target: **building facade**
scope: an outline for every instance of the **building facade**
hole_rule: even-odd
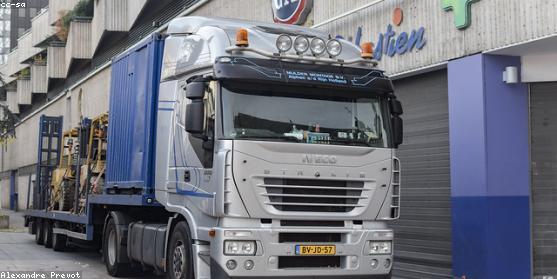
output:
[[[38,119],[41,114],[64,116],[65,128],[75,126],[82,117],[92,117],[108,110],[108,92],[110,81],[110,59],[153,31],[163,31],[167,22],[175,16],[199,15],[241,18],[268,22],[282,15],[280,10],[304,2],[312,3],[308,9],[296,14],[306,16],[295,23],[325,30],[331,35],[358,43],[370,41],[375,45],[375,55],[380,67],[393,77],[396,93],[404,106],[405,139],[398,153],[403,167],[400,219],[390,225],[396,230],[394,276],[400,278],[542,278],[557,275],[557,62],[557,0],[476,0],[432,0],[410,1],[405,0],[297,1],[265,0],[202,0],[196,1],[96,0],[93,18],[72,20],[66,41],[51,40],[56,30],[49,29],[62,10],[70,10],[78,1],[51,0],[48,9],[33,19],[30,50],[26,50],[26,37],[20,38],[17,53],[11,52],[3,72],[12,86],[6,91],[8,106],[19,113],[21,121],[16,130],[17,138],[3,146],[0,156],[0,199],[2,207],[8,207],[15,194],[19,208],[25,208],[28,185],[32,181],[36,157],[35,152],[38,129]],[[28,80],[47,87],[40,92],[23,90],[28,77],[18,74],[26,68],[32,69]],[[89,42],[83,51],[75,41]],[[121,21],[110,21],[116,13]]]
[[[11,19],[11,8],[0,8],[0,65],[7,63],[7,57],[10,51],[10,41]]]
[[[17,3],[14,2],[13,4],[22,4],[17,6],[13,6],[9,8],[10,12],[10,20],[11,24],[10,33],[10,49],[17,47],[17,41],[25,32],[31,28],[31,19],[38,15],[42,9],[48,5],[48,0],[33,0],[31,1],[21,1]]]

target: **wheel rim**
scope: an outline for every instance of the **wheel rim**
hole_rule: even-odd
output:
[[[173,271],[176,279],[177,278],[182,278],[182,276],[186,271],[185,263],[186,261],[186,252],[184,244],[180,241],[178,241],[176,246],[174,250],[173,259]]]
[[[115,230],[111,230],[108,237],[108,243],[107,248],[108,260],[110,264],[111,265],[115,265],[116,259],[116,235]]]

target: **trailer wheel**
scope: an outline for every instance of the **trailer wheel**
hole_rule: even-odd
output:
[[[52,247],[54,251],[63,251],[66,249],[66,245],[67,239],[66,235],[62,234],[58,234],[52,233]],[[58,228],[58,225],[55,224],[54,227]]]
[[[118,261],[118,256],[120,252],[121,246],[119,241],[121,238],[118,233],[114,219],[110,218],[106,226],[103,236],[103,257],[107,270],[110,275],[115,277],[119,277],[127,275],[131,273],[131,266],[127,263],[122,263]]]
[[[192,242],[187,224],[183,221],[177,223],[173,230],[168,248],[167,261],[167,274],[169,279],[194,279],[192,253]]]
[[[53,233],[52,226],[52,222],[49,220],[45,220],[43,223],[44,240],[44,244],[46,248],[51,248],[52,246],[52,237]]]
[[[28,224],[28,233],[34,235],[32,234],[36,234],[36,221],[30,221]]]
[[[42,245],[44,242],[43,223],[41,219],[38,218],[35,220],[36,226],[35,240],[38,245]]]

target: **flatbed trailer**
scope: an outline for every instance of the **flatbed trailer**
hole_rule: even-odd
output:
[[[134,269],[152,269],[171,278],[191,279],[268,278],[391,278],[393,234],[387,223],[400,215],[400,163],[395,150],[402,141],[402,108],[390,81],[372,59],[372,44],[364,44],[361,49],[347,41],[334,39],[318,30],[294,26],[200,17],[186,17],[173,20],[165,34],[155,34],[112,60],[109,115],[85,120],[70,134],[78,136],[70,141],[63,139],[63,117],[42,116],[39,135],[37,181],[33,188],[33,207],[25,213],[26,224],[38,243],[62,252],[68,246],[85,242],[101,250],[108,274],[122,277]]]

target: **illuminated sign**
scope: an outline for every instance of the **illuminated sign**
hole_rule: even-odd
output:
[[[301,25],[305,23],[307,16],[311,10],[313,6],[312,0],[272,0],[273,19],[277,23],[294,24]]]

